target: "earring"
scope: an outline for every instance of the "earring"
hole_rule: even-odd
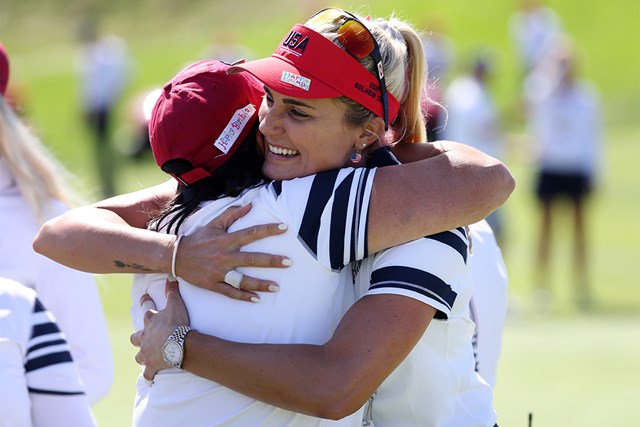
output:
[[[352,154],[351,152],[350,158],[351,162],[355,164],[359,163],[362,159],[362,154],[356,149]],[[366,144],[364,143],[363,142],[361,150],[363,150],[366,148]]]

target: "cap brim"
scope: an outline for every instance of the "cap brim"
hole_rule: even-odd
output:
[[[341,92],[324,83],[319,79],[314,76],[307,73],[293,65],[287,60],[276,54],[269,57],[231,66],[227,73],[249,72],[269,88],[287,96],[303,98],[333,98],[342,96]]]

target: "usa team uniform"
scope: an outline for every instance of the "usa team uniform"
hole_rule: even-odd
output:
[[[345,289],[352,294],[352,288],[341,285],[340,270],[350,262],[366,256],[366,221],[375,169],[344,169],[287,181],[277,181],[261,187],[247,190],[240,198],[226,198],[208,202],[186,220],[180,234],[189,234],[206,224],[228,207],[253,202],[252,210],[230,227],[232,231],[259,224],[283,222],[290,227],[285,234],[254,242],[242,249],[247,251],[266,252],[288,256],[294,263],[287,269],[238,268],[240,272],[274,281],[280,285],[280,292],[262,294],[260,304],[251,304],[198,288],[180,280],[180,291],[188,310],[192,327],[200,332],[235,341],[251,343],[298,343],[323,344],[329,340],[344,313],[342,305]],[[182,370],[169,369],[158,372],[152,385],[141,376],[138,382],[134,414],[134,426],[183,425],[192,427],[205,426],[360,426],[362,417],[360,411],[339,421],[326,420],[292,412],[252,399],[220,385]],[[140,296],[147,291],[161,310],[166,304],[164,289],[166,275],[139,275],[134,279],[132,295],[132,314],[135,330],[142,329],[143,314],[139,306]]]
[[[95,425],[77,368],[74,364],[64,335],[58,327],[51,313],[41,304],[34,291],[12,280],[0,278],[0,426],[15,427],[61,426],[82,427]]]
[[[483,220],[469,226],[472,242],[473,252],[469,260],[474,289],[470,306],[472,319],[476,325],[473,341],[476,359],[476,370],[489,385],[494,389],[496,382],[498,363],[502,346],[503,329],[507,311],[507,295],[508,277],[501,250],[497,243],[492,230],[487,221]]]
[[[354,282],[356,299],[366,295],[393,294],[413,298],[435,308],[437,312],[422,337],[408,356],[379,387],[366,408],[363,425],[383,427],[492,427],[496,422],[496,415],[492,407],[492,392],[489,386],[474,370],[475,363],[472,341],[475,326],[469,315],[469,303],[473,290],[470,275],[467,233],[462,227],[420,239],[379,252],[361,262],[354,280],[348,270],[343,273],[343,281]]]

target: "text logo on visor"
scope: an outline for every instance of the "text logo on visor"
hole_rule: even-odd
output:
[[[304,36],[300,33],[292,30],[284,40],[282,44],[283,47],[296,55],[301,56],[304,52],[309,41],[309,37]]]
[[[309,91],[311,83],[310,79],[296,74],[285,71],[283,71],[281,77],[281,81],[292,85],[302,89],[306,91]]]

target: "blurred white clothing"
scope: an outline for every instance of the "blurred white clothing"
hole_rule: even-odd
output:
[[[0,427],[92,427],[96,426],[78,371],[72,360],[68,345],[53,316],[38,299],[35,292],[17,282],[0,277]]]
[[[69,268],[35,252],[32,247],[33,240],[39,230],[40,225],[34,213],[22,195],[4,159],[0,156],[0,276],[12,279],[36,291],[43,304],[54,314],[70,345],[71,352],[80,372],[89,401],[93,404],[106,396],[112,384],[114,371],[112,355],[106,322],[96,282],[92,275]],[[51,200],[46,220],[61,214],[68,209],[62,202]]]

